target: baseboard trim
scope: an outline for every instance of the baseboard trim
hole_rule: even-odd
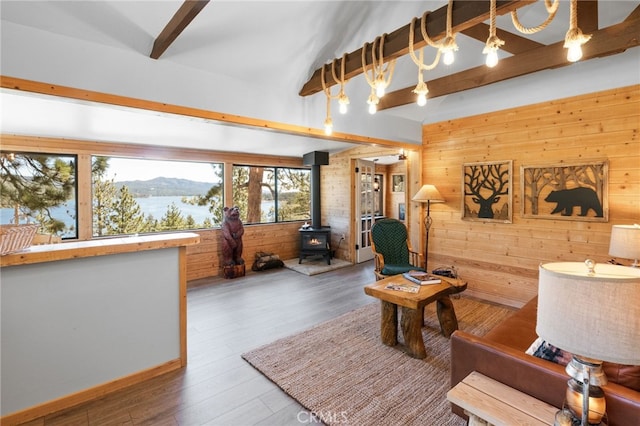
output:
[[[4,426],[10,426],[28,422],[44,416],[64,410],[72,407],[98,398],[110,393],[144,381],[163,374],[182,368],[182,363],[181,359],[175,359],[154,367],[144,370],[80,391],[24,409],[0,417],[0,423]]]

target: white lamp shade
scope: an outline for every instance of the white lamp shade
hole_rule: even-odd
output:
[[[586,264],[577,262],[563,262],[540,265],[537,323],[536,333],[551,344],[573,354],[598,360],[630,365],[640,365],[640,269],[610,264],[595,264],[595,274],[589,275]]]
[[[422,202],[424,203],[429,202],[433,203],[444,202],[445,200],[444,198],[437,189],[434,185],[426,184],[421,187],[421,189],[413,196],[412,201]]]
[[[640,259],[640,225],[615,225],[612,227],[609,251],[609,255],[620,258],[627,259]]]

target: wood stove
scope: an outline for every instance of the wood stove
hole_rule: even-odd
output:
[[[302,263],[302,260],[308,256],[321,256],[326,260],[328,265],[331,265],[330,234],[330,227],[310,228],[300,228],[300,250],[299,263]]]
[[[303,155],[303,164],[311,167],[311,226],[306,225],[300,228],[300,247],[299,264],[306,256],[322,256],[330,266],[331,253],[330,244],[330,226],[321,226],[320,185],[320,165],[329,165],[329,157],[327,152],[315,151]]]

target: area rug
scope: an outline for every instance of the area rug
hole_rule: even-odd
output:
[[[351,263],[341,259],[331,259],[331,263],[329,266],[326,260],[321,257],[315,258],[307,258],[302,260],[302,263],[299,264],[299,258],[284,260],[284,267],[309,276],[319,274],[353,265]]]
[[[378,303],[372,303],[303,332],[277,341],[246,353],[242,357],[326,424],[361,425],[465,425],[465,421],[450,412],[450,404],[446,399],[446,393],[450,387],[449,340],[441,335],[434,304],[427,306],[423,333],[427,354],[424,360],[412,359],[398,347],[384,346],[380,340],[380,308]],[[462,297],[453,300],[460,329],[481,336],[511,314],[513,310]]]

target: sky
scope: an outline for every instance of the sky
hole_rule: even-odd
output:
[[[221,181],[216,176],[210,163],[171,161],[162,161],[131,159],[110,157],[109,162],[109,168],[106,175],[107,179],[114,178],[115,182],[138,180],[146,181],[158,177],[179,178],[188,179],[193,181],[214,183]]]

